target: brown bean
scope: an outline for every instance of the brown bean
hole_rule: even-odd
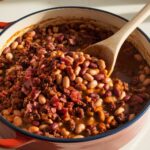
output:
[[[88,85],[88,88],[95,88],[98,84],[99,83],[95,80],[91,81]]]
[[[105,120],[105,115],[103,109],[102,111],[98,111],[98,113],[100,121],[104,122]]]
[[[93,76],[98,74],[99,73],[99,69],[88,69],[87,72],[88,73]]]
[[[137,61],[141,62],[143,59],[141,55],[139,54],[135,54],[134,57]]]
[[[44,95],[40,94],[38,98],[39,103],[42,105],[46,103],[46,99]]]
[[[69,88],[70,86],[70,80],[68,76],[65,76],[63,79],[63,87],[65,88]]]
[[[22,117],[17,116],[15,118],[14,116],[13,124],[16,126],[21,126],[23,123],[22,119],[20,118]]]
[[[8,109],[4,109],[2,112],[3,115],[9,115],[10,114],[10,110]]]
[[[96,122],[94,117],[90,117],[87,121],[86,124],[89,125],[94,125],[95,123]]]
[[[101,60],[98,60],[99,69],[102,70],[104,70],[106,68],[106,64],[105,64],[104,60],[100,59]]]
[[[81,123],[77,125],[75,131],[77,134],[78,134],[85,130],[86,127],[85,124]]]
[[[53,27],[53,32],[56,33],[60,32],[59,31],[59,28],[56,26]]]
[[[148,75],[150,74],[150,70],[149,66],[145,66],[144,68],[144,72]]]
[[[30,131],[28,132],[35,133],[39,132],[39,127],[35,126],[30,126],[28,130]]]
[[[37,34],[36,33],[35,31],[31,31],[27,33],[29,34],[26,36],[33,37]]]
[[[70,132],[65,129],[67,128],[62,128],[61,130],[61,134],[64,136],[69,136],[70,134]]]
[[[93,81],[94,79],[94,77],[88,73],[85,73],[83,77],[85,80],[89,81]]]
[[[114,118],[114,116],[109,116],[107,119],[107,123],[110,124]]]
[[[143,82],[143,85],[146,86],[150,85],[150,78],[146,78]]]
[[[72,138],[76,138],[74,139],[79,138],[84,138],[84,136],[82,135],[76,135]]]
[[[142,83],[145,79],[146,77],[144,74],[140,74],[139,79]]]
[[[78,76],[81,70],[81,67],[79,66],[78,65],[75,69],[75,75]]]
[[[129,118],[129,121],[133,119],[134,119],[135,115],[136,114],[130,114],[128,120]]]
[[[95,103],[95,106],[98,107],[102,105],[103,101],[100,97]]]
[[[126,92],[124,91],[120,94],[122,95],[118,98],[121,100],[124,100],[122,99],[126,96]]]
[[[83,82],[83,79],[80,77],[76,77],[75,82],[79,84]]]
[[[39,129],[42,130],[46,129],[48,126],[47,124],[43,124],[39,126]]]
[[[13,113],[15,116],[21,116],[21,111],[19,110],[14,110]]]
[[[15,40],[11,45],[11,49],[13,49],[13,50],[17,48],[18,44],[17,40],[16,42]]]
[[[125,111],[126,110],[122,107],[120,107],[115,111],[115,115],[119,115]]]
[[[61,84],[62,80],[62,75],[61,74],[57,74],[56,79],[57,84]]]
[[[72,65],[74,61],[74,59],[72,57],[68,56],[66,56],[66,58],[70,63]]]
[[[105,98],[104,101],[106,103],[114,103],[116,100],[116,98],[112,96],[109,96]]]
[[[99,122],[99,129],[101,132],[105,132],[107,129],[105,124],[101,122],[100,124]]]
[[[13,54],[11,53],[7,53],[6,55],[6,59],[10,61],[13,59]]]

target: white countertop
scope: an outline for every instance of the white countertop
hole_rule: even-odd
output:
[[[115,13],[128,19],[132,18],[149,0],[4,0],[0,1],[0,21],[14,21],[19,18],[23,16],[38,10],[59,6],[84,6],[96,8],[108,11],[114,13]],[[150,136],[150,128],[147,124],[145,127],[139,135],[132,141],[121,149],[122,150],[150,150],[150,146],[149,142]],[[140,27],[150,38],[150,16],[144,23],[140,25]],[[150,121],[150,116],[149,118],[149,123]]]

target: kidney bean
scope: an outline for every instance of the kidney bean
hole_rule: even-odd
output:
[[[17,116],[15,118],[14,116],[13,124],[16,126],[21,126],[23,122],[21,117]]]
[[[8,61],[12,61],[13,57],[13,54],[12,53],[8,53],[6,54],[6,58]]]
[[[40,104],[42,104],[42,105],[46,103],[46,99],[41,93],[38,98]]]
[[[88,88],[95,88],[98,84],[99,83],[95,80],[91,81],[88,85]]]
[[[93,76],[98,74],[99,73],[99,69],[88,69],[88,71],[87,72],[91,75]]]
[[[89,81],[93,81],[94,80],[93,76],[87,73],[85,73],[83,77],[85,80]]]
[[[115,111],[115,115],[119,115],[125,111],[126,110],[122,107],[120,107]]]
[[[13,50],[17,48],[18,44],[18,42],[16,41],[11,44],[11,49],[13,49]]]
[[[84,131],[86,127],[82,122],[80,125],[79,123],[76,127],[75,131],[78,135],[79,134],[83,131]]]
[[[63,87],[65,88],[69,88],[70,84],[70,80],[68,76],[65,76],[63,79]]]

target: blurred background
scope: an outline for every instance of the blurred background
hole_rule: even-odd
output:
[[[65,6],[84,6],[96,8],[104,10],[115,13],[128,19],[132,18],[136,13],[139,10],[150,0],[0,0],[0,21],[13,21],[25,15],[35,11],[52,7]],[[147,32],[150,37],[150,30],[147,29],[149,29],[150,17],[140,26],[145,32]]]
[[[5,21],[9,22],[14,21],[30,13],[40,10],[53,7],[64,6],[82,6],[91,7],[111,12],[126,18],[127,19],[131,19],[149,0],[0,0],[0,21]],[[150,129],[147,124],[145,128],[141,133],[140,133],[138,137],[137,137],[127,145],[123,148],[120,150],[150,150],[150,146],[149,142],[150,136]],[[150,16],[144,23],[140,25],[140,27],[150,38]]]

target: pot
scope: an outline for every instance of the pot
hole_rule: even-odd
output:
[[[0,147],[11,148],[18,148],[23,146],[29,144],[36,142],[35,147],[33,148],[40,149],[41,146],[46,149],[59,150],[63,149],[68,150],[72,149],[73,150],[79,149],[85,150],[83,149],[89,150],[94,149],[92,150],[97,150],[102,149],[100,150],[110,149],[114,150],[118,149],[133,139],[140,131],[148,121],[148,113],[149,113],[148,109],[150,105],[150,100],[140,113],[132,120],[122,125],[115,129],[109,131],[100,135],[92,136],[80,139],[64,139],[44,137],[27,132],[15,126],[6,120],[0,115],[0,136],[2,137],[0,140]],[[0,28],[7,26],[2,32],[0,38],[0,55],[5,47],[11,43],[11,41],[34,25],[39,23],[44,24],[49,22],[53,20],[53,18],[58,18],[58,20],[66,18],[76,18],[76,19],[92,21],[104,27],[109,28],[115,31],[123,26],[127,21],[123,18],[111,13],[104,11],[91,8],[79,7],[58,7],[56,8],[52,8],[39,11],[28,15],[14,22],[10,23],[0,23]],[[131,35],[129,39],[134,46],[141,51],[140,52],[149,64],[150,60],[150,54],[148,51],[150,48],[149,38],[139,29],[135,29],[137,30]]]

